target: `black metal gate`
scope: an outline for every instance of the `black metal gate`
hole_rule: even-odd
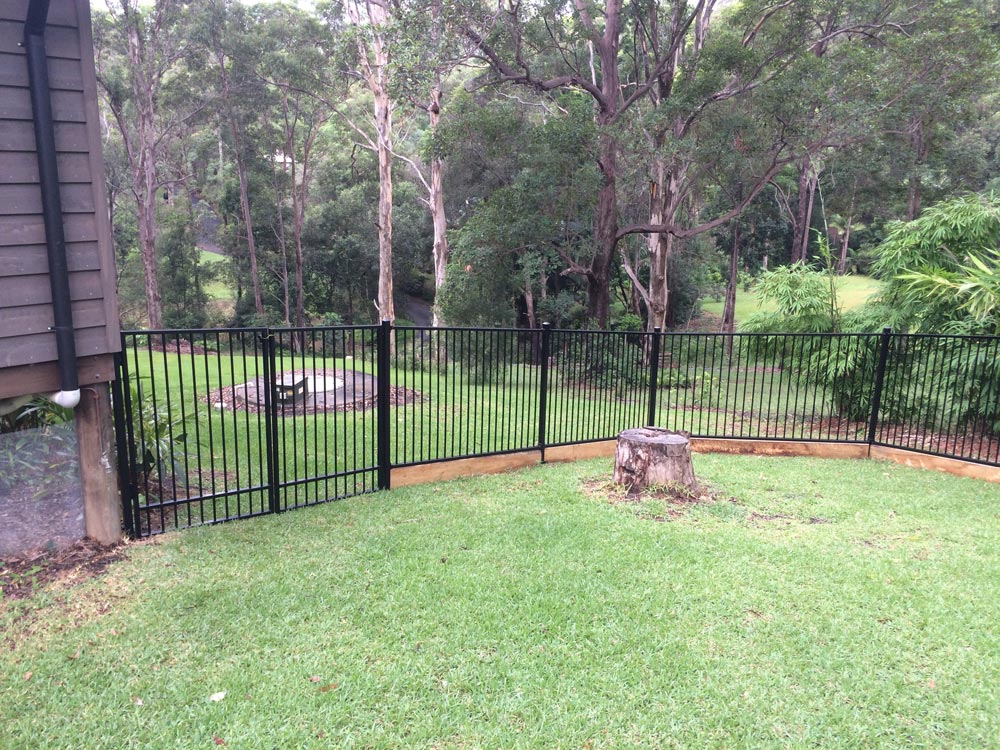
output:
[[[127,531],[138,538],[168,530],[266,514],[377,490],[378,486],[378,340],[383,334],[377,326],[351,328],[175,330],[123,333],[114,397],[124,521]]]

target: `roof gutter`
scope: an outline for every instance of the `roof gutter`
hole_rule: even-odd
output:
[[[73,409],[79,402],[80,396],[62,210],[46,52],[44,36],[49,8],[49,0],[29,0],[23,45],[26,52],[29,81],[48,260],[54,323],[51,329],[55,334],[58,354],[58,368],[61,390],[48,397],[58,405]]]

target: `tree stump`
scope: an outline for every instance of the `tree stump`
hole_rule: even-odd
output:
[[[613,478],[614,482],[628,487],[629,492],[634,493],[650,485],[672,485],[694,490],[696,485],[688,436],[662,428],[646,427],[622,431],[618,436]]]

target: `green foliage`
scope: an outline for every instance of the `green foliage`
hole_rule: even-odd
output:
[[[171,211],[160,217],[157,253],[160,259],[159,272],[164,327],[172,328],[204,328],[208,322],[208,297],[204,286],[206,279],[212,276],[211,269],[201,264],[201,255],[196,245],[191,215],[186,212]]]
[[[658,387],[665,389],[685,389],[691,387],[692,381],[686,370],[670,368],[661,368],[658,372]]]
[[[568,110],[564,117],[555,117],[522,129],[526,140],[517,152],[512,182],[491,192],[487,198],[474,204],[464,225],[451,235],[453,254],[447,284],[439,304],[447,321],[459,325],[508,325],[516,321],[518,299],[531,298],[537,305],[536,324],[544,320],[563,326],[581,322],[582,307],[562,271],[566,268],[566,258],[584,258],[591,250],[591,213],[599,181],[597,171],[589,157],[596,131],[585,98],[565,94],[559,101]],[[494,131],[487,119],[482,132],[477,132],[476,138],[502,138],[506,133]]]
[[[61,475],[67,466],[75,466],[76,450],[76,439],[73,427],[73,411],[57,405],[45,398],[36,397],[14,411],[0,417],[0,491],[22,482],[39,484],[39,495],[43,494],[47,480]]]
[[[619,397],[623,397],[639,388],[649,384],[649,367],[644,362],[643,352],[640,344],[629,340],[617,341],[612,346],[596,346],[591,342],[581,339],[574,339],[571,345],[560,354],[558,371],[564,382],[570,385],[585,385],[591,388],[611,391]]]
[[[802,262],[761,273],[755,289],[760,299],[774,302],[777,308],[774,312],[759,312],[747,319],[740,328],[746,332],[759,333],[779,332],[800,333],[816,333],[834,330],[836,322],[836,301],[827,272],[815,270]]]
[[[74,410],[63,407],[44,397],[35,397],[13,411],[0,416],[0,434],[30,429],[40,429],[72,422],[74,418]]]
[[[878,259],[874,266],[875,273],[887,283],[883,292],[873,303],[888,314],[887,323],[897,330],[916,330],[930,332],[996,332],[1000,329],[1000,196],[991,193],[982,195],[967,195],[941,202],[930,207],[915,221],[893,225],[877,249]]]
[[[706,370],[701,375],[696,377],[693,384],[695,391],[695,403],[703,407],[714,407],[719,404],[720,394],[722,386],[721,378]]]
[[[196,418],[195,414],[170,414],[164,404],[154,402],[141,386],[144,378],[130,384],[130,398],[132,414],[130,437],[134,446],[135,458],[130,479],[144,497],[152,500],[159,487],[171,481],[185,487],[189,484],[184,466],[189,454],[188,444],[189,432]]]

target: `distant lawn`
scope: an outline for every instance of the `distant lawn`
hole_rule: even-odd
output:
[[[235,298],[233,291],[225,280],[215,280],[205,284],[205,290],[210,299],[222,302],[232,302]],[[226,256],[204,250],[200,250],[200,264],[209,267],[219,264],[224,264],[228,259]]]
[[[696,470],[726,500],[685,508],[670,522],[651,521],[656,506],[609,505],[593,482],[611,475],[608,461],[538,467],[524,472],[393,491],[286,514],[174,534],[132,548],[105,578],[76,588],[43,590],[29,600],[0,606],[0,746],[7,750],[40,748],[468,748],[987,748],[1000,746],[1000,628],[1000,490],[993,485],[880,463],[749,457],[696,456]]]
[[[838,278],[838,297],[843,310],[850,310],[863,304],[879,287],[879,282],[868,276],[850,275]],[[771,302],[761,303],[754,291],[745,292],[741,287],[737,292],[735,317],[737,322],[743,321],[751,315],[761,310],[772,310],[776,308]],[[705,299],[702,304],[703,311],[710,314],[721,317],[723,310],[723,301]]]

